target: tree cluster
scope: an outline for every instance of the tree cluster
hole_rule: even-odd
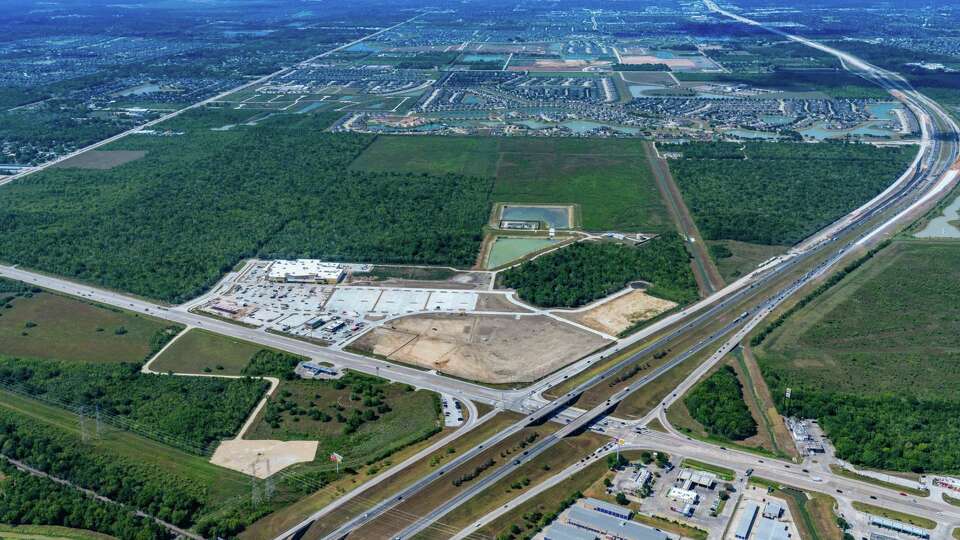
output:
[[[733,368],[725,365],[695,387],[684,399],[684,403],[693,418],[702,425],[710,434],[732,440],[743,440],[757,434],[757,425],[744,401],[742,387]]]
[[[171,538],[167,531],[152,521],[135,515],[129,508],[100,501],[48,479],[24,473],[6,464],[0,469],[5,477],[0,482],[0,522],[12,525],[37,525],[60,526],[97,532],[120,538],[134,540],[158,540]]]
[[[666,233],[638,247],[610,242],[580,242],[502,272],[503,285],[517,290],[519,297],[536,305],[546,307],[574,307],[583,305],[622,289],[631,282],[642,280],[654,284],[647,290],[651,294],[681,303],[697,299],[697,287],[689,263],[690,257],[679,235],[675,233]]]
[[[80,363],[52,360],[0,357],[0,383],[17,387],[31,395],[57,401],[71,407],[86,407],[90,416],[98,407],[103,418],[118,417],[163,435],[167,441],[187,451],[203,453],[210,443],[234,436],[269,384],[264,381],[251,379],[229,379],[198,377],[176,377],[141,373],[138,365],[130,363]]]

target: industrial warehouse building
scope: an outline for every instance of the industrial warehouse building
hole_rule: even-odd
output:
[[[290,283],[317,283],[334,284],[340,281],[345,275],[345,269],[342,264],[326,262],[313,259],[298,259],[296,260],[277,260],[272,262],[267,270],[267,276],[270,281]]]

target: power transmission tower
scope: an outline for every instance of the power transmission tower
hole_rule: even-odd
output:
[[[85,406],[79,406],[79,424],[81,440],[83,443],[88,442],[89,436],[87,424],[85,414]]]

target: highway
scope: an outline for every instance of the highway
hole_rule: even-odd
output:
[[[819,253],[828,253],[827,257],[814,268],[767,299],[747,314],[751,318],[744,324],[744,315],[676,357],[656,371],[619,391],[604,403],[582,414],[575,420],[539,442],[522,456],[479,480],[396,535],[398,539],[412,537],[448,513],[549,448],[565,436],[590,425],[606,415],[618,403],[670,368],[707,346],[733,327],[743,325],[708,361],[684,381],[678,390],[688,388],[714,363],[736,345],[777,306],[808,284],[821,277],[844,259],[853,247],[861,247],[944,195],[955,182],[958,171],[950,170],[957,158],[957,124],[938,105],[904,84],[902,79],[841,51],[773,29],[778,34],[837,56],[846,66],[879,83],[919,115],[922,132],[922,141],[917,159],[909,171],[884,193],[828,228],[825,235],[807,241],[789,257],[776,264],[776,268],[749,286],[753,288],[794,267],[801,261]],[[420,480],[366,514],[354,518],[325,539],[332,540],[343,537],[386,512],[392,507],[420,491],[447,471],[464,462],[452,462],[444,469]],[[504,431],[511,434],[534,421],[538,417],[547,418],[565,407],[574,397],[631,361],[634,356],[598,375]],[[895,215],[874,226],[854,240],[838,245],[839,239],[879,218],[892,209],[899,210]],[[721,10],[712,0],[704,0],[709,9],[743,22],[760,26],[755,22]],[[474,455],[506,438],[498,435],[472,449]],[[844,482],[837,478],[831,478],[831,482]]]
[[[8,266],[0,266],[0,275],[57,291],[182,324],[266,345],[420,387],[517,411],[536,408],[523,419],[476,446],[458,455],[455,459],[348,522],[326,538],[340,538],[370,522],[416,494],[448,472],[529,425],[553,419],[583,393],[637,360],[658,350],[677,339],[702,330],[739,304],[757,297],[756,305],[663,365],[540,440],[519,458],[498,468],[402,531],[398,538],[411,537],[567,436],[593,424],[608,414],[616,405],[683,361],[723,340],[716,352],[676,389],[680,395],[778,305],[841,263],[856,248],[866,246],[930,206],[948,192],[957,179],[957,170],[948,170],[958,156],[955,135],[960,132],[954,120],[934,102],[913,89],[897,75],[875,67],[842,51],[771,28],[777,34],[837,56],[849,68],[885,87],[917,116],[922,129],[922,142],[915,162],[901,178],[870,202],[795,247],[787,255],[755,271],[705,299],[646,328],[605,351],[587,357],[524,389],[504,391],[341,351],[195,314],[183,307],[171,307],[52,276]],[[535,400],[543,391],[607,358],[661,333],[660,338],[592,377],[558,399],[544,404]],[[737,453],[721,451],[705,443],[657,435],[643,440],[646,449],[652,444],[677,445],[686,454],[726,465],[740,465],[744,457]],[[2,185],[175,116],[293,69],[285,68],[217,96],[172,113],[74,153],[0,181]],[[803,265],[813,263],[821,261],[795,280],[773,291],[763,292]],[[288,538],[331,510],[329,506],[304,519],[277,538]],[[304,61],[311,61],[410,22],[421,15]],[[712,0],[704,0],[710,9],[746,24],[760,24],[719,8]],[[851,490],[860,489],[848,479],[831,477],[819,486],[841,486]],[[773,466],[761,469],[772,475],[794,476]],[[812,484],[802,478],[789,481],[801,488]]]

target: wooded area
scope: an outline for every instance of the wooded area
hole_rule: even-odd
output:
[[[146,157],[109,170],[51,169],[6,186],[0,205],[0,246],[4,260],[175,303],[199,294],[245,257],[286,258],[304,257],[365,262],[473,265],[482,237],[481,228],[488,218],[492,180],[455,174],[418,174],[348,170],[349,163],[373,140],[371,136],[327,133],[323,121],[293,123],[295,128],[270,122],[257,126],[238,125],[220,132],[209,128],[231,126],[237,116],[198,110],[196,120],[185,114],[169,127],[184,130],[182,135],[129,137],[104,149],[145,150]]]
[[[653,283],[646,291],[653,295],[680,303],[690,302],[698,298],[697,287],[689,262],[690,258],[680,236],[675,233],[666,233],[638,247],[610,242],[580,242],[537,258],[502,273],[503,286],[515,289],[521,299],[542,307],[574,307],[583,305],[622,289],[633,281],[643,280]]]
[[[4,357],[0,357],[0,383],[18,388],[31,395],[56,401],[71,407],[86,406],[88,415],[93,417],[98,406],[103,417],[116,416],[169,438],[168,442],[184,450],[195,453],[204,453],[212,442],[234,436],[269,384],[265,381],[253,379],[229,379],[202,377],[181,377],[140,373],[138,365],[130,363],[96,364]]]
[[[914,146],[883,147],[850,143],[784,143],[748,142],[744,143],[693,143],[659,146],[662,151],[683,153],[683,159],[670,161],[670,167],[703,237],[708,240],[732,240],[771,245],[793,245],[869,200],[895,181],[906,169],[917,153]]]
[[[743,389],[733,368],[725,364],[697,386],[684,398],[684,403],[693,418],[702,425],[710,434],[732,440],[744,440],[757,434],[757,425],[744,401]]]

